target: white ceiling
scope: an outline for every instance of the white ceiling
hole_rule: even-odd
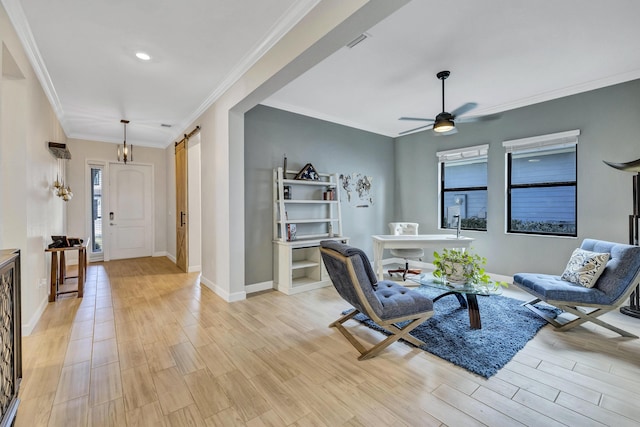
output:
[[[535,0],[525,1],[503,0],[459,0],[452,2],[414,0],[366,32],[371,36],[353,48],[345,47],[267,99],[263,104],[390,136],[397,136],[399,132],[421,126],[420,122],[402,122],[397,119],[402,116],[434,118],[441,110],[441,82],[435,77],[438,71],[451,70],[451,75],[446,81],[446,110],[450,112],[466,102],[477,102],[478,107],[466,115],[473,116],[499,112],[609,85],[640,78],[640,0]]]
[[[440,70],[450,69],[452,75],[446,82],[448,112],[469,101],[480,105],[468,115],[493,113],[625,81],[640,78],[640,57],[637,46],[640,39],[640,0],[531,0],[460,0],[453,2],[414,0],[366,32],[372,36],[352,49],[345,47],[264,101],[264,104],[390,136],[421,124],[396,120],[401,116],[434,117],[441,109],[441,85],[434,75]],[[91,0],[1,0],[20,36],[68,137],[121,143],[123,131],[120,119],[128,119],[127,140],[132,144],[165,147],[173,141],[243,72],[320,0]],[[152,55],[152,60],[144,63],[133,56],[139,49]]]
[[[123,138],[121,119],[128,119],[127,139],[130,144],[165,147],[177,138],[226,89],[320,0],[90,0],[1,0],[26,49],[31,61],[68,137],[121,143]],[[134,57],[137,51],[147,52],[153,58],[146,63]],[[160,126],[167,123],[171,128]]]

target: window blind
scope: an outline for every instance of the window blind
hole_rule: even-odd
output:
[[[487,157],[489,145],[488,144],[480,145],[449,150],[436,152],[436,154],[440,162],[448,162],[464,160],[479,159]]]
[[[507,153],[520,152],[528,151],[529,152],[540,151],[555,148],[562,148],[575,146],[578,142],[578,137],[580,134],[580,130],[573,130],[569,131],[538,136],[512,140],[503,141],[503,146]]]

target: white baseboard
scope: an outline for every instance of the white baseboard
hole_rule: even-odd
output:
[[[47,306],[48,302],[48,297],[46,294],[40,305],[32,316],[26,324],[24,322],[22,325],[22,336],[26,336],[30,335],[40,319]]]
[[[190,273],[195,272],[201,272],[201,265],[197,265],[193,266],[189,266],[188,268],[188,272]],[[174,262],[175,264],[175,261]]]
[[[224,290],[208,279],[201,275],[200,282],[219,296],[227,302],[234,302],[244,300],[246,299],[246,292],[244,291],[231,294]]]
[[[266,282],[257,283],[245,286],[245,291],[248,295],[249,294],[262,291],[275,289],[274,288],[273,283],[273,281],[264,281]]]
[[[178,262],[177,261],[177,260],[174,255],[168,253],[167,252],[166,257],[174,263]]]
[[[162,257],[164,256],[169,257],[169,254],[165,251],[160,251],[156,252],[153,252],[152,257]]]

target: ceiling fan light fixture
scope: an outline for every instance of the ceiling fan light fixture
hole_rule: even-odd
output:
[[[441,133],[450,131],[455,128],[455,125],[453,121],[449,119],[443,119],[435,122],[433,127],[433,131]]]

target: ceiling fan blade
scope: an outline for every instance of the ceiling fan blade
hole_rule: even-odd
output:
[[[400,132],[399,131],[399,135],[403,135],[406,134],[419,130],[425,130],[430,129],[434,126],[431,124],[427,125],[426,125],[415,128],[408,130]]]
[[[463,117],[456,119],[457,124],[458,123],[468,123],[472,122],[489,121],[499,119],[501,116],[500,112],[499,113],[493,114],[481,116],[477,116]]]
[[[417,121],[434,122],[434,119],[425,118],[409,117],[400,117],[399,120]]]
[[[455,117],[462,115],[468,112],[477,107],[478,104],[473,102],[469,102],[459,107],[451,112],[451,115]]]

